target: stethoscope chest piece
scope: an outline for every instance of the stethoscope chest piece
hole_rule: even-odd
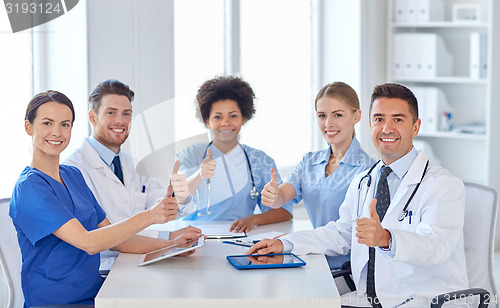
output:
[[[250,192],[250,197],[252,200],[258,198],[260,194],[257,190],[255,185],[255,181],[253,175],[251,164],[247,153],[243,146],[240,143],[239,145],[243,151],[244,154],[247,162],[250,173],[252,184],[252,188]],[[202,160],[202,161],[206,158],[207,152],[208,149],[213,142],[213,139],[207,146],[204,153]]]
[[[400,214],[398,219],[399,221],[403,221],[406,216],[407,218],[408,212],[408,210],[403,210]]]
[[[257,199],[259,196],[259,192],[257,191],[255,186],[253,186],[250,192],[250,198],[253,199]]]

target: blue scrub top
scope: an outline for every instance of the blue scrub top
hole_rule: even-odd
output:
[[[211,204],[210,209],[211,215],[206,215],[198,216],[199,208],[198,204],[196,212],[181,219],[186,220],[229,220],[231,221],[254,214],[255,207],[258,206],[262,212],[266,212],[272,208],[262,205],[260,193],[265,185],[271,181],[271,168],[277,169],[274,160],[262,151],[250,147],[245,145],[242,145],[249,158],[254,179],[256,189],[259,193],[259,199],[250,199],[250,191],[252,188],[252,183],[249,168],[248,171],[248,181],[245,187],[238,192],[233,192],[233,196],[216,204]],[[181,162],[179,172],[189,177],[199,169],[206,151],[208,143],[199,143],[188,147],[177,154],[177,159]],[[214,159],[216,159],[224,154],[211,143],[211,147]],[[293,204],[289,202],[282,207],[293,215]],[[198,195],[202,203],[206,200],[206,196]],[[197,205],[199,201],[195,193],[193,201]],[[283,183],[278,172],[278,183]],[[207,185],[205,179],[200,185]],[[206,210],[204,203],[201,209]],[[217,168],[223,168],[223,166],[217,166]],[[245,158],[245,164],[247,165]]]
[[[23,292],[25,299],[25,307],[30,307],[35,305],[80,303],[85,304],[93,304],[95,297],[103,282],[99,272],[100,258],[99,253],[91,256],[85,252],[61,240],[52,233],[74,217],[89,231],[98,228],[98,224],[106,218],[106,214],[99,205],[87,185],[80,171],[75,167],[60,165],[59,171],[65,186],[44,173],[32,167],[26,167],[15,185],[10,206],[10,215],[16,228],[23,261],[21,275]]]
[[[339,163],[339,168],[327,177],[325,177],[325,168],[329,161],[331,153],[331,147],[321,151],[307,153],[285,181],[291,184],[295,190],[297,196],[291,201],[296,204],[303,200],[313,226],[315,228],[326,225],[329,221],[336,221],[339,217],[339,207],[343,203],[348,187],[355,175],[371,167],[376,161],[360,148],[360,144],[354,137],[345,155]],[[349,256],[330,257],[329,255],[328,260],[331,268],[340,268],[343,263],[349,260]]]

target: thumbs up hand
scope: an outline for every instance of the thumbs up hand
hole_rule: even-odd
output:
[[[179,203],[184,204],[185,200],[189,195],[189,191],[188,182],[185,175],[183,174],[178,174],[178,171],[180,167],[180,162],[177,160],[174,165],[172,173],[170,177],[170,184],[172,187],[174,195],[177,199]]]
[[[165,223],[169,221],[174,220],[176,217],[178,206],[177,199],[174,197],[172,197],[173,190],[170,184],[164,197],[157,199],[155,205],[147,211],[152,224],[156,224]]]
[[[208,148],[207,153],[207,158],[204,159],[200,167],[200,176],[204,179],[208,179],[213,178],[216,168],[216,162],[217,161],[213,160],[211,148]]]
[[[262,197],[262,204],[269,207],[273,208],[277,208],[280,207],[276,205],[279,195],[279,190],[277,177],[277,173],[275,169],[276,168],[271,168],[271,181],[265,185],[261,193]]]
[[[358,243],[368,245],[366,246],[372,247],[379,246],[386,249],[389,245],[389,239],[391,238],[391,234],[388,230],[383,228],[381,225],[380,219],[376,209],[377,200],[373,199],[369,205],[369,209],[370,217],[361,218],[356,221],[356,236],[358,239]]]

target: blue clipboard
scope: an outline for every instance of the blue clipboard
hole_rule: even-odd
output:
[[[293,253],[279,253],[281,254],[251,255],[230,255],[225,258],[236,268],[241,270],[244,269],[256,269],[279,268],[299,267],[307,265],[305,264],[307,263]]]

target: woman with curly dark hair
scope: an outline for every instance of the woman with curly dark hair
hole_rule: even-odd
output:
[[[267,182],[271,180],[270,168],[276,168],[274,160],[262,151],[250,147],[239,143],[239,133],[241,128],[255,113],[254,103],[255,94],[248,83],[237,77],[229,76],[215,78],[205,82],[199,89],[196,97],[197,101],[197,116],[211,132],[214,139],[210,142],[191,145],[176,156],[181,163],[180,172],[187,175],[190,191],[194,196],[199,208],[196,212],[183,218],[187,220],[235,220],[229,231],[242,232],[250,231],[254,226],[284,221],[292,218],[292,204],[286,204],[280,209],[271,209],[262,205],[261,197],[259,193]],[[254,214],[255,206],[259,206],[262,213]]]

